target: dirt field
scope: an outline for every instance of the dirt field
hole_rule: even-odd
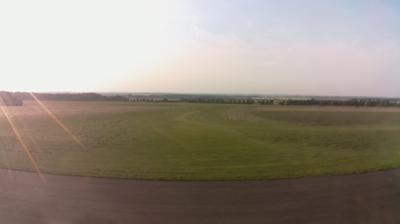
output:
[[[167,224],[221,224],[225,223],[262,224],[376,224],[399,223],[400,195],[400,170],[395,170],[366,174],[330,177],[316,177],[312,178],[258,182],[167,182],[122,180],[45,175],[47,183],[43,183],[36,174],[14,171],[0,170],[0,211],[1,223],[14,224],[61,223],[88,224],[114,223]]]

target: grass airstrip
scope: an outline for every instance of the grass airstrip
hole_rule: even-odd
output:
[[[62,129],[51,118],[36,102],[26,101],[24,106],[6,108],[38,166],[42,172],[56,174],[165,180],[260,180],[322,175],[344,174],[373,171],[400,167],[400,108],[289,106],[236,105],[226,104],[152,103],[80,102],[43,102],[86,147],[81,147]],[[4,115],[0,114],[0,168],[34,171],[32,164],[19,142]]]

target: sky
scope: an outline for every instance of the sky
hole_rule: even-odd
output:
[[[19,0],[7,1],[0,0],[0,89],[14,91],[141,92],[269,94],[324,95],[349,96],[377,96],[400,97],[400,1],[390,0],[226,0],[166,0],[95,1],[79,0],[59,1],[51,0],[23,1]]]

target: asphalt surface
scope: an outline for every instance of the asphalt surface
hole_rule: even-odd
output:
[[[33,224],[40,223],[62,224],[69,223],[140,223],[184,224],[199,223],[203,224],[210,223],[274,223],[295,224],[330,223],[334,224],[351,223],[380,223],[400,223],[399,215],[400,211],[400,170],[395,170],[356,175],[328,177],[319,177],[285,180],[254,182],[172,182],[123,180],[45,175],[46,184],[36,174],[16,171],[0,170],[0,223],[12,224],[21,223]]]

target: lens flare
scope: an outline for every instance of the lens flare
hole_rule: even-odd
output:
[[[1,111],[4,115],[17,139],[19,143],[31,162],[33,166],[33,167],[38,174],[41,180],[45,183],[47,182],[37,163],[31,153],[28,146],[25,143],[13,120],[12,120],[4,106],[0,106]],[[2,99],[0,98],[1,103],[2,103]]]
[[[50,117],[54,120],[56,124],[62,128],[73,140],[73,141],[77,143],[81,148],[86,149],[85,145],[67,128],[65,124],[54,115],[43,102],[40,101],[34,94],[35,93],[30,93],[30,94],[32,97]]]

